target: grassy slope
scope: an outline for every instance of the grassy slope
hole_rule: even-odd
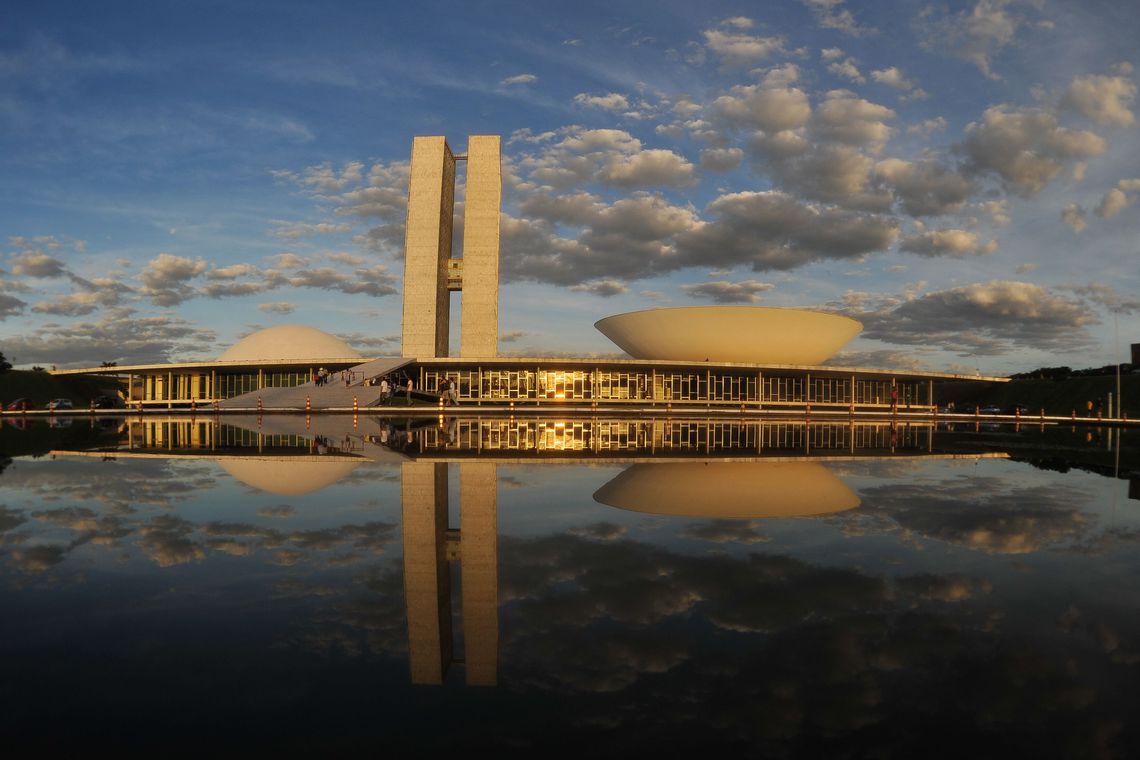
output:
[[[952,383],[936,384],[935,395],[940,405],[950,401],[994,404],[1004,408],[1016,403],[1025,404],[1034,415],[1043,407],[1049,415],[1068,415],[1075,409],[1080,417],[1086,414],[1087,400],[1096,403],[1098,398],[1106,403],[1109,392],[1116,396],[1116,376],[1091,376],[1056,381],[1046,380],[1013,380],[1008,383]],[[1130,418],[1140,418],[1140,375],[1122,375],[1122,393],[1124,400],[1124,410]]]
[[[48,401],[57,398],[70,398],[77,408],[87,406],[92,398],[105,394],[115,395],[118,387],[113,379],[86,375],[54,376],[46,372],[38,372],[22,370],[12,370],[0,376],[0,400],[6,405],[16,398],[25,397],[32,399],[37,408],[43,408]]]

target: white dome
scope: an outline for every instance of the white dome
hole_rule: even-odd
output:
[[[276,360],[306,362],[316,360],[341,359],[361,359],[361,355],[341,340],[319,329],[302,325],[280,325],[258,331],[240,340],[221,355],[217,361],[230,362]]]
[[[741,306],[699,306],[653,309],[610,316],[595,323],[596,328],[635,359],[728,362],[766,364],[819,365],[862,331],[862,324],[845,316],[801,309]]]

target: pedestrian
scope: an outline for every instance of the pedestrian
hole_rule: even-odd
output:
[[[449,388],[449,382],[447,378],[443,377],[439,381],[437,386],[442,404],[445,406],[448,404],[449,398],[448,390]]]
[[[380,381],[380,403],[386,405],[387,403],[390,390],[390,385],[386,376]]]
[[[406,405],[410,406],[412,402],[412,394],[414,387],[414,383],[412,378],[408,375],[406,383]]]
[[[447,395],[449,404],[453,406],[458,406],[457,393],[457,382],[448,380]]]

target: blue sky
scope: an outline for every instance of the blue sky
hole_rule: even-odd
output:
[[[0,349],[19,366],[207,359],[259,326],[302,322],[333,332],[372,356],[399,353],[402,232],[407,163],[414,134],[444,134],[459,152],[470,133],[504,136],[502,353],[612,355],[617,349],[591,327],[603,315],[643,308],[728,303],[824,308],[861,319],[866,331],[837,358],[838,363],[1006,373],[1046,365],[1090,366],[1113,362],[1118,326],[1122,359],[1140,336],[1140,269],[1137,252],[1140,155],[1135,109],[1140,7],[1130,3],[991,0],[956,3],[778,0],[762,3],[474,3],[44,2],[9,10],[0,34]]]

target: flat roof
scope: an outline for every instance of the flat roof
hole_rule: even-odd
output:
[[[506,367],[511,366],[540,367],[554,365],[567,368],[590,367],[626,367],[708,369],[784,373],[808,373],[831,377],[854,374],[863,377],[901,377],[919,379],[1006,383],[1010,381],[1009,377],[885,368],[851,367],[824,365],[756,364],[743,363],[592,357],[549,357],[502,357],[480,358],[438,357],[405,360],[427,366],[445,365],[459,367]],[[230,362],[210,361],[129,365],[52,370],[52,375],[75,375],[80,374],[117,375],[135,373],[257,369],[330,365],[356,366],[378,360],[374,358],[342,358],[315,359],[310,361],[274,360]]]

